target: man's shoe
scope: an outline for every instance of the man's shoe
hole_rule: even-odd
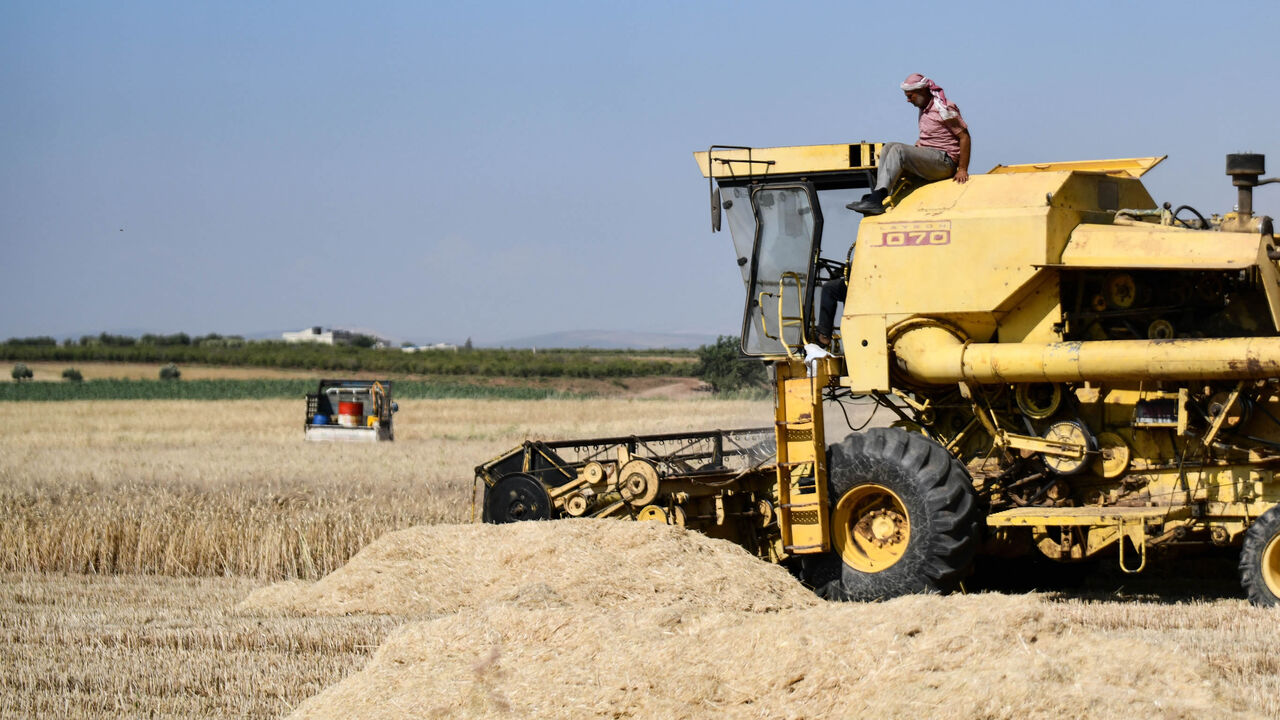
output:
[[[873,199],[865,199],[845,205],[849,209],[868,216],[880,215],[885,213],[885,209],[882,203]]]
[[[886,190],[876,189],[869,193],[863,195],[859,201],[853,202],[846,205],[846,208],[866,215],[879,215],[884,213],[883,201],[888,195]]]
[[[858,206],[863,203],[867,203],[868,201],[872,201],[876,200],[874,191],[862,195],[860,199],[846,204],[847,209],[856,211]]]

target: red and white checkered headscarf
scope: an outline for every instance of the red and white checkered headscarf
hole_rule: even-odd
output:
[[[934,103],[938,108],[939,115],[944,120],[948,120],[956,115],[950,108],[943,89],[929,78],[919,73],[913,73],[899,86],[905,92],[928,89],[934,99]]]

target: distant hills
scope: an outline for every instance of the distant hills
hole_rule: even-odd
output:
[[[715,343],[716,335],[691,333],[647,333],[628,331],[598,330],[578,330],[536,335],[506,340],[496,343],[483,343],[484,346],[495,346],[511,348],[529,348],[568,349],[585,348],[630,350],[653,349],[695,349],[701,346]]]
[[[614,350],[675,349],[695,349],[701,346],[715,343],[717,335],[693,333],[649,333],[620,330],[572,330],[506,339],[497,341],[476,339],[473,343],[475,347],[571,349],[586,348]],[[401,345],[403,338],[385,334],[369,328],[344,327],[342,329],[386,339],[392,347]],[[244,335],[249,339],[280,339],[280,332],[272,331]],[[442,339],[430,338],[422,344],[444,341],[461,346],[467,338]]]

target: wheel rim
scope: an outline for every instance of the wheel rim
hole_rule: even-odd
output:
[[[837,552],[845,564],[859,571],[873,573],[884,571],[900,560],[905,554],[910,541],[910,523],[908,513],[900,498],[891,490],[878,484],[866,484],[851,489],[842,496],[833,512],[833,541]]]
[[[1280,534],[1276,534],[1269,541],[1263,551],[1261,561],[1261,572],[1263,580],[1273,596],[1280,598]]]
[[[546,520],[551,518],[550,500],[545,489],[538,480],[526,475],[518,474],[505,476],[486,492],[485,502],[489,521],[495,523],[503,523],[533,520]]]

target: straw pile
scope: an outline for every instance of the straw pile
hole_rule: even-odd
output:
[[[1070,618],[1066,608],[1036,596],[908,597],[880,604],[831,604],[818,601],[780,568],[761,563],[734,545],[658,524],[580,520],[500,526],[431,526],[390,534],[357,555],[347,566],[313,585],[283,584],[257,591],[241,605],[244,610],[324,614],[383,613],[426,616],[399,629],[377,652],[366,668],[299,706],[291,717],[318,720],[342,718],[827,717],[1029,718],[1116,717],[1193,718],[1210,711],[1219,717],[1250,717],[1246,702],[1228,696],[1209,664],[1156,637],[1112,636]]]
[[[280,583],[255,592],[239,606],[241,610],[287,611],[317,615],[388,614],[428,616],[474,610],[493,602],[522,606],[630,609],[669,605],[762,612],[819,605],[819,601],[780,567],[760,562],[735,544],[663,524],[593,520],[568,520],[545,523],[519,523],[507,525],[430,525],[389,533],[363,549],[345,566],[313,584],[298,582]]]

